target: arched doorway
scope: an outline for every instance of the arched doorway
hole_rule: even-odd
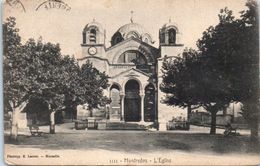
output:
[[[145,90],[144,107],[144,121],[147,122],[154,122],[155,120],[155,112],[156,108],[155,101],[155,90],[154,86],[150,83],[150,84],[146,86]]]
[[[130,80],[126,83],[125,87],[125,91],[124,108],[124,115],[125,121],[132,122],[139,122],[141,119],[141,105],[139,93],[139,88],[140,90],[139,83],[135,80]]]
[[[121,106],[120,99],[120,91],[119,86],[118,86],[114,84],[113,84],[110,89],[110,96],[111,102],[110,104],[109,119],[120,119]]]

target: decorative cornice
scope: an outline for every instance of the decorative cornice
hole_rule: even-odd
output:
[[[140,74],[147,76],[148,77],[152,76],[151,75],[140,70],[138,69],[132,68],[128,70],[126,70],[116,75],[111,77],[112,78],[118,77],[118,76],[131,71],[132,70],[137,71],[135,72],[142,73]],[[133,75],[126,75],[129,76],[135,76]],[[130,72],[129,74],[131,74]]]
[[[102,46],[105,48],[105,45],[103,44],[81,44],[82,47],[89,47]]]
[[[101,58],[96,56],[90,56],[86,57],[76,59],[79,61],[80,61],[91,58],[99,59],[100,60],[107,61],[108,64],[111,65],[108,60],[108,59]]]
[[[183,44],[160,44],[160,48],[161,46],[172,47],[181,47],[185,45]]]

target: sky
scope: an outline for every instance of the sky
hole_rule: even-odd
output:
[[[182,43],[186,47],[196,48],[196,41],[203,36],[202,34],[209,26],[218,24],[218,16],[220,9],[227,7],[232,10],[235,16],[239,17],[239,12],[246,9],[245,4],[246,0],[62,0],[70,10],[56,9],[58,8],[46,9],[43,4],[38,10],[35,9],[48,0],[10,0],[11,2],[20,1],[21,3],[4,4],[4,9],[3,20],[10,16],[16,17],[17,22],[17,26],[20,30],[20,34],[23,42],[27,41],[30,38],[38,39],[40,36],[46,42],[59,43],[63,54],[80,57],[81,53],[82,33],[84,27],[94,19],[101,24],[106,31],[106,48],[110,47],[111,36],[122,26],[130,22],[131,15],[131,11],[133,11],[133,21],[140,24],[151,34],[153,39],[156,42],[152,45],[158,48],[159,38],[159,30],[164,24],[169,22],[169,18],[173,22],[177,24],[182,36]],[[23,4],[25,11],[25,13],[22,7]]]

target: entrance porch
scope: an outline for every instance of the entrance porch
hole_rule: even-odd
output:
[[[157,117],[157,105],[156,101],[157,93],[153,84],[149,82],[147,86],[142,86],[139,80],[135,79],[129,79],[124,85],[122,89],[119,83],[113,83],[110,89],[110,96],[111,102],[108,107],[109,119],[110,122],[130,122],[144,124],[150,124],[156,121]]]

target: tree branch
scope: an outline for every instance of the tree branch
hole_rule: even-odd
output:
[[[20,112],[25,108],[28,103],[28,101],[25,101],[21,103],[19,107],[18,105],[19,111]]]
[[[196,109],[202,107],[200,106],[195,106],[190,108],[193,109],[191,110]]]

